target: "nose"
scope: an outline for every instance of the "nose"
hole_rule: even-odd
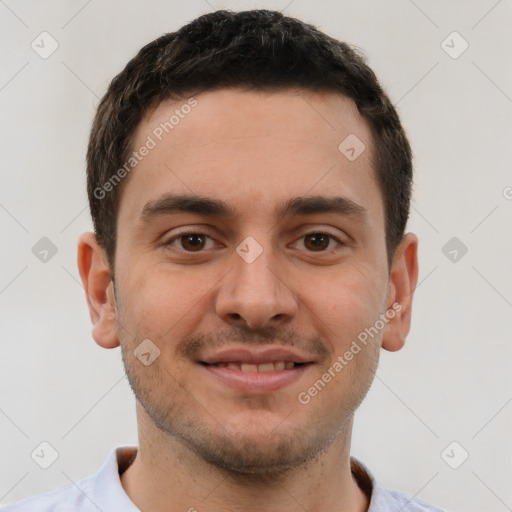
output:
[[[233,257],[233,266],[221,283],[221,287],[216,296],[216,313],[224,321],[232,325],[253,330],[290,322],[297,312],[298,305],[297,296],[292,290],[293,283],[288,283],[282,268],[280,270],[271,254],[264,250],[255,260],[250,263],[234,252]]]

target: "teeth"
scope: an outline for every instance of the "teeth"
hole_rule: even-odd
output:
[[[274,367],[274,363],[265,363],[263,364],[259,364],[257,367],[257,371],[260,372],[270,372],[275,371]]]
[[[252,364],[241,364],[241,371],[246,372],[257,372],[258,370],[258,365]]]
[[[286,362],[282,361],[276,362],[270,362],[258,364],[254,364],[233,362],[229,362],[227,363],[223,362],[214,364],[214,366],[227,368],[233,370],[251,373],[259,372],[263,373],[270,372],[282,371],[286,369],[291,369],[295,367],[295,363],[291,361]]]

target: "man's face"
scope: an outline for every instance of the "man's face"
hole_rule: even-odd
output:
[[[157,144],[132,172],[122,193],[118,218],[115,275],[119,337],[128,376],[138,400],[153,423],[212,463],[242,473],[277,472],[314,458],[325,449],[342,429],[350,429],[352,415],[369,388],[378,360],[382,332],[377,333],[340,371],[332,371],[333,363],[348,350],[359,334],[374,324],[390,305],[383,202],[374,171],[374,151],[369,129],[352,102],[341,95],[291,91],[272,93],[223,90],[199,94],[195,108],[181,108],[187,101],[164,101],[139,124],[132,147],[136,150],[147,143],[149,135]],[[338,145],[353,133],[367,147],[354,161],[350,147],[341,152]],[[146,362],[154,356],[153,344],[161,354],[147,366],[133,354],[143,340],[151,340]],[[179,109],[179,122],[159,141],[154,131]],[[309,401],[300,398],[330,369],[334,375]],[[190,201],[176,201],[176,195],[211,201],[199,208]]]

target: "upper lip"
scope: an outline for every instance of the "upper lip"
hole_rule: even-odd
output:
[[[282,361],[285,362],[306,363],[313,362],[312,359],[286,348],[278,347],[266,348],[262,350],[250,350],[246,348],[235,348],[225,349],[200,359],[200,362],[210,364],[235,362],[251,364],[259,364]]]

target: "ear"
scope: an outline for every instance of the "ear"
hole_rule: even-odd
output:
[[[410,329],[413,295],[418,281],[418,260],[417,256],[418,242],[417,236],[409,232],[403,238],[395,253],[392,263],[387,301],[387,311],[386,316],[389,320],[386,324],[383,335],[382,348],[392,352],[402,349]]]
[[[79,237],[78,248],[78,256],[77,261],[80,275],[86,294],[86,298],[90,313],[91,320],[93,325],[92,334],[97,344],[105,348],[114,348],[120,345],[116,321],[117,313],[112,279],[105,252],[99,245],[93,233],[85,233]]]

